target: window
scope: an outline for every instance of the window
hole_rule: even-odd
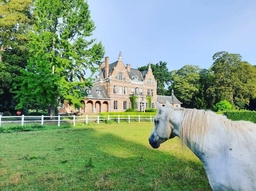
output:
[[[96,91],[98,95],[101,95],[101,92],[98,88]]]
[[[153,82],[151,78],[148,79],[148,84],[153,84]]]
[[[147,90],[147,95],[148,95],[152,94],[150,93],[150,89]]]
[[[114,109],[118,109],[118,102],[116,101],[114,101]]]
[[[139,88],[137,86],[135,89],[135,94],[138,95],[139,93]]]
[[[124,87],[124,94],[125,94],[129,93],[127,91],[127,87]]]
[[[113,88],[113,93],[117,93],[117,87],[115,85]]]
[[[122,80],[122,72],[119,72],[118,79],[121,80]]]
[[[124,101],[123,104],[123,110],[126,110],[127,108],[127,101]]]
[[[154,103],[152,103],[152,107],[154,110],[155,106]]]
[[[134,88],[131,89],[131,94],[134,94]]]
[[[140,95],[144,94],[141,92],[143,92],[141,87],[140,90]]]
[[[153,97],[153,89],[151,89],[151,94]]]
[[[91,91],[88,87],[86,90],[86,94],[89,95],[91,95]]]
[[[119,88],[119,94],[122,94],[122,89],[123,89],[121,85]]]

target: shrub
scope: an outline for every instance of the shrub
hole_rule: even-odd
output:
[[[131,108],[128,109],[124,112],[133,112],[135,110]]]
[[[224,111],[232,109],[232,106],[227,100],[223,100],[219,102],[214,106],[214,110],[217,111]]]
[[[147,112],[156,112],[157,110],[152,108],[148,108],[144,111]]]
[[[4,111],[3,114],[3,116],[11,116],[11,113],[8,111]]]

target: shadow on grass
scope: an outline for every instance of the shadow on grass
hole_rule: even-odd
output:
[[[52,131],[32,132],[28,134],[23,133],[7,134],[0,137],[5,142],[0,147],[2,151],[0,155],[0,190],[26,190],[30,189],[35,190],[155,190],[159,191],[164,190],[172,190],[201,191],[210,190],[204,170],[201,164],[192,160],[182,159],[182,156],[176,156],[157,150],[152,149],[146,142],[148,140],[143,137],[142,145],[109,133],[100,133],[93,128],[86,128],[82,129],[69,129]],[[14,145],[10,145],[15,141]]]

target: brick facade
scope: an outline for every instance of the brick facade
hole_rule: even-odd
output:
[[[155,108],[155,103],[157,99],[156,90],[157,84],[151,69],[150,64],[147,71],[140,72],[139,70],[131,68],[130,64],[124,64],[121,53],[117,61],[109,64],[109,58],[105,56],[105,63],[101,66],[99,74],[96,78],[94,85],[88,92],[87,98],[84,101],[85,107],[83,107],[81,112],[88,113],[108,112],[112,112],[116,111],[119,112],[124,111],[131,107],[130,95],[134,94],[137,96],[136,105],[136,110],[140,111],[144,111],[145,109],[150,107],[146,98],[148,95],[152,96],[152,102],[151,108]]]
[[[132,107],[130,98],[133,94],[137,96],[136,103],[136,111],[143,111],[148,108],[155,108],[158,99],[157,92],[157,83],[152,72],[150,64],[148,66],[147,70],[141,72],[137,69],[131,68],[131,64],[124,64],[122,57],[121,52],[120,52],[118,60],[110,64],[109,61],[109,57],[105,57],[105,62],[101,65],[99,73],[96,77],[95,82],[92,88],[86,89],[87,94],[86,99],[82,100],[82,107],[75,111],[81,114],[87,114],[103,112],[122,112]],[[161,103],[168,99],[171,104],[176,107],[180,107],[181,102],[179,102],[177,98],[173,95],[171,96],[159,97],[159,102]],[[149,106],[150,101],[146,98],[151,96],[151,106]],[[65,106],[64,104],[64,108],[70,108],[70,105]],[[176,102],[172,102],[173,99]]]

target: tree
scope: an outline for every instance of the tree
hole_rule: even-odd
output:
[[[250,104],[250,98],[255,97],[255,83],[256,85],[255,75],[256,75],[254,67],[248,63],[241,60],[243,58],[238,54],[232,54],[224,51],[222,52],[217,52],[213,57],[214,62],[210,70],[212,71],[214,76],[212,80],[212,85],[208,88],[207,93],[208,95],[212,95],[212,99],[214,104],[215,104],[223,100],[226,100],[237,108],[243,109]]]
[[[0,3],[0,63],[2,60],[2,55],[3,55],[5,51],[17,50],[21,51],[25,49],[26,42],[28,41],[27,33],[30,27],[29,27],[31,23],[31,14],[30,9],[32,4],[32,0],[1,0]]]
[[[205,109],[209,109],[213,108],[212,95],[207,93],[208,88],[212,85],[213,74],[211,70],[204,69],[199,72],[200,77],[199,82],[199,92],[197,97],[198,101],[197,108]]]
[[[9,111],[14,112],[14,107],[13,95],[10,91],[13,84],[13,80],[15,77],[20,75],[20,69],[26,67],[26,60],[28,53],[26,47],[28,40],[28,32],[31,27],[32,19],[32,15],[30,10],[32,5],[32,0],[2,0],[0,3],[0,111]]]
[[[229,54],[228,52],[222,51],[223,52],[218,52],[213,55],[213,58],[214,62],[211,68],[212,73],[213,72],[214,76],[213,80],[214,84],[208,89],[208,93],[214,95],[213,99],[214,99],[215,104],[216,103],[222,100],[226,100],[233,104],[233,97],[234,91],[233,87],[235,79],[235,69],[238,64],[241,60],[241,56],[238,54]]]
[[[171,84],[172,80],[172,76],[170,71],[169,73],[167,66],[167,63],[165,62],[160,61],[160,62],[154,65],[155,64],[151,64],[152,71],[155,78],[157,82],[157,95],[166,95],[167,93],[167,87]],[[147,66],[143,66],[143,67],[138,68],[138,70],[143,71],[147,70]]]
[[[86,73],[89,72],[95,73],[98,68],[99,62],[103,57],[104,53],[104,49],[101,43],[96,43],[96,39],[91,37],[95,27],[94,23],[91,19],[88,3],[83,0],[74,0],[70,1],[56,0],[36,0],[34,12],[35,16],[35,23],[33,29],[30,34],[29,49],[32,56],[29,59],[28,66],[23,72],[21,79],[16,79],[21,82],[21,91],[16,92],[16,98],[19,102],[17,109],[29,104],[36,104],[40,105],[42,103],[51,106],[51,115],[54,115],[54,109],[59,99],[70,101],[77,108],[80,104],[81,98],[84,97],[84,93],[85,87],[92,85],[92,78]],[[20,85],[17,83],[17,87]]]
[[[190,65],[186,65],[180,69],[176,71],[173,71],[173,81],[172,86],[169,87],[169,91],[170,93],[172,89],[175,90],[175,94],[181,101],[185,107],[198,107],[199,97],[198,98],[200,83],[199,84],[200,77],[200,73],[201,69],[197,66]]]

